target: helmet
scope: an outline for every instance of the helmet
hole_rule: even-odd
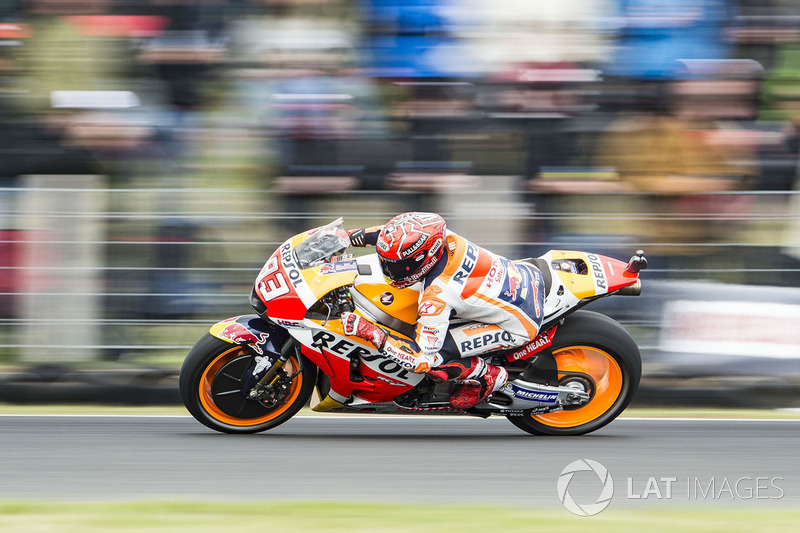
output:
[[[442,217],[434,213],[412,212],[398,215],[389,221],[379,233],[376,246],[383,274],[391,286],[398,288],[407,287],[421,280],[436,265],[443,255],[446,224]]]

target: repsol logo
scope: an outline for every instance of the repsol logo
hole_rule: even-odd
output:
[[[453,277],[453,280],[462,285],[464,285],[468,276],[472,272],[475,267],[477,259],[478,250],[476,246],[470,243],[468,243],[466,247],[464,258],[458,270]]]
[[[491,347],[502,341],[506,343],[513,341],[514,339],[513,335],[506,331],[498,331],[493,333],[489,333],[482,336],[479,336],[460,342],[460,352],[465,353],[477,349]]]
[[[281,261],[282,265],[288,276],[293,286],[296,287],[300,284],[304,283],[302,276],[298,268],[293,261],[292,253],[292,248],[290,242],[286,242],[280,249]]]
[[[596,285],[599,289],[607,290],[606,284],[605,273],[600,259],[597,255],[593,254],[587,254],[591,267],[594,277]]]
[[[321,330],[314,333],[312,337],[313,341],[312,346],[320,350],[324,349],[329,352],[348,358],[359,357],[365,362],[382,361],[377,365],[379,371],[387,375],[403,380],[409,379],[409,371],[396,362],[385,357],[378,353],[374,353],[354,343],[341,338],[327,331]]]

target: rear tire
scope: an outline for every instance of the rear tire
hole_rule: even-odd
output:
[[[526,432],[536,435],[568,436],[585,434],[599,429],[614,420],[630,403],[638,390],[642,368],[640,352],[632,336],[617,322],[602,314],[581,310],[571,315],[557,331],[551,347],[558,366],[559,382],[563,384],[566,380],[576,380],[591,384],[591,398],[588,403],[578,408],[537,415],[508,417],[513,424]]]
[[[179,383],[180,392],[185,406],[195,419],[210,428],[225,433],[254,433],[269,430],[287,421],[307,403],[313,391],[317,367],[302,355],[302,362],[291,356],[283,368],[287,376],[296,373],[301,363],[302,371],[293,378],[284,404],[270,406],[260,401],[246,398],[240,391],[241,376],[250,368],[253,358],[249,352],[240,346],[223,341],[207,333],[192,348],[184,361],[180,372]]]

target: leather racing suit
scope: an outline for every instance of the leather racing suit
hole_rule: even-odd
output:
[[[388,333],[381,348],[384,354],[400,364],[417,372],[429,372],[435,376],[437,369],[452,367],[451,362],[456,364],[457,372],[447,371],[447,378],[465,380],[481,375],[486,371],[483,360],[475,356],[496,350],[522,346],[536,337],[542,322],[544,298],[544,280],[537,268],[527,263],[513,261],[493,253],[447,230],[444,257],[425,278],[418,306],[418,319],[415,338],[411,340]],[[382,226],[365,229],[360,242],[353,241],[355,245],[375,245]],[[459,364],[456,360],[469,357],[469,365]],[[451,325],[455,319],[461,319],[459,323]]]

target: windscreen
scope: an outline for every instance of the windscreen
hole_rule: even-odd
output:
[[[311,235],[294,249],[299,267],[302,269],[313,267],[330,261],[332,257],[342,253],[351,245],[348,234],[342,227],[343,220],[340,218],[335,221],[325,226],[312,230]]]

